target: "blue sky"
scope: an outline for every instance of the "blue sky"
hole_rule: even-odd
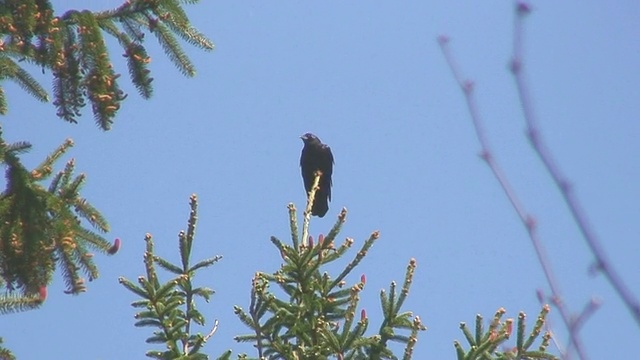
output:
[[[604,303],[580,332],[590,359],[625,358],[640,329],[604,278],[587,273],[593,259],[559,195],[524,137],[524,125],[513,80],[507,68],[512,43],[513,3],[504,1],[438,1],[394,2],[305,2],[217,1],[186,7],[194,25],[213,40],[217,48],[208,54],[185,45],[199,72],[193,80],[183,77],[149,36],[155,92],[151,101],[143,101],[127,81],[122,83],[129,96],[109,133],[98,131],[88,108],[76,126],[57,119],[53,105],[38,103],[13,84],[4,83],[11,112],[1,120],[7,141],[29,140],[35,148],[22,159],[32,167],[69,136],[77,143],[66,159],[76,157],[77,170],[89,176],[83,193],[109,219],[112,229],[109,239],[122,238],[122,250],[114,257],[96,256],[102,274],[81,297],[65,295],[59,278],[50,287],[48,300],[40,310],[3,316],[0,334],[20,359],[143,359],[149,330],[133,328],[134,296],[117,283],[118,276],[134,279],[143,273],[144,234],[153,233],[158,253],[177,261],[177,232],[186,227],[189,194],[196,193],[200,199],[195,259],[221,254],[224,260],[196,280],[217,290],[212,302],[200,307],[210,321],[220,320],[220,328],[205,349],[214,358],[226,349],[253,354],[250,345],[234,343],[232,336],[249,332],[233,315],[233,305],[248,306],[251,278],[256,271],[274,272],[281,262],[269,236],[288,240],[287,202],[303,207],[305,196],[298,166],[302,133],[312,131],[332,148],[335,158],[333,199],[327,217],[313,220],[311,234],[327,233],[343,205],[350,211],[340,238],[353,237],[359,247],[372,231],[380,229],[381,237],[349,281],[358,282],[361,273],[367,274],[367,285],[361,297],[374,331],[380,324],[379,290],[395,280],[401,283],[409,258],[417,258],[418,268],[406,308],[420,316],[429,329],[420,335],[414,359],[454,359],[453,340],[463,340],[459,322],[472,323],[478,312],[488,318],[502,306],[511,318],[525,310],[532,325],[539,308],[535,290],[548,288],[525,231],[488,168],[478,157],[479,146],[462,96],[440,52],[435,37],[446,33],[463,74],[476,82],[478,104],[495,154],[527,209],[537,217],[540,232],[569,307],[577,313],[593,297]],[[639,102],[640,65],[640,5],[636,2],[535,1],[526,25],[526,70],[542,132],[564,173],[569,177],[612,263],[635,295],[640,297],[640,141]],[[550,321],[561,343],[566,343],[566,332],[554,308]],[[53,1],[59,12],[87,5],[85,1]],[[115,67],[127,77],[120,49],[112,48]],[[92,9],[118,6],[119,1],[102,1]]]

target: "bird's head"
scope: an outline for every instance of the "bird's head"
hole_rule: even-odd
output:
[[[318,137],[311,133],[306,133],[300,137],[303,141],[305,144],[320,143],[320,139]]]

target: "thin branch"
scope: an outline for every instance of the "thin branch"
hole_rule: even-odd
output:
[[[321,171],[316,171],[314,174],[314,180],[310,191],[308,194],[307,202],[304,214],[302,235],[301,246],[306,247],[309,243],[308,239],[309,229],[309,224],[316,193],[319,189],[319,185],[320,177],[323,175]]]
[[[218,331],[219,322],[217,318],[214,322],[214,325],[212,329],[204,338],[204,342],[206,342]]]
[[[487,139],[476,103],[474,92],[474,85],[473,81],[463,79],[448,46],[449,40],[447,36],[440,36],[438,40],[440,47],[456,81],[462,89],[474,128],[481,147],[480,156],[487,164],[500,185],[527,231],[552,294],[551,300],[558,309],[561,317],[569,332],[573,344],[579,357],[584,360],[587,358],[577,333],[573,331],[572,316],[562,300],[560,289],[545,250],[540,239],[535,218],[526,211],[499,165],[495,160]],[[568,359],[567,354],[563,354],[563,358]]]
[[[595,258],[596,266],[605,276],[630,311],[636,322],[640,325],[640,304],[611,265],[606,256],[599,240],[590,226],[583,209],[570,183],[561,171],[548,149],[543,142],[533,109],[531,98],[523,71],[523,53],[522,48],[523,24],[524,17],[530,12],[530,6],[523,2],[517,2],[517,13],[514,31],[514,42],[513,55],[511,63],[511,70],[514,76],[521,105],[527,128],[526,132],[529,140],[536,153],[544,165],[555,184],[558,188],[591,252]]]
[[[251,299],[249,311],[255,328],[256,338],[256,347],[258,351],[258,358],[261,359],[263,358],[262,337],[262,330],[260,324],[260,320],[258,314],[258,305],[256,304],[256,300],[259,296],[256,292],[256,285],[258,281],[257,273],[253,280],[251,295]]]
[[[575,331],[579,331],[579,330],[586,322],[600,307],[602,303],[598,298],[592,298],[591,300],[584,308],[577,317],[573,320],[572,324]]]

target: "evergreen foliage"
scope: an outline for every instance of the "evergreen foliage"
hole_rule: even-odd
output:
[[[38,294],[33,294],[25,295],[13,293],[4,294],[0,296],[0,314],[5,314],[9,313],[25,311],[37,308],[41,306],[47,296],[47,288],[43,285],[40,289]]]
[[[109,130],[125,96],[119,85],[120,74],[115,72],[103,35],[107,34],[117,39],[124,51],[131,80],[143,98],[149,98],[152,94],[152,79],[148,66],[151,60],[144,46],[145,34],[150,33],[156,37],[169,58],[185,76],[195,76],[195,68],[179,44],[178,37],[192,45],[208,51],[213,49],[213,43],[192,27],[180,1],[176,0],[134,0],[126,1],[116,9],[98,12],[70,10],[59,16],[55,16],[51,2],[46,0],[9,0],[0,2],[0,82],[6,79],[14,81],[39,101],[48,101],[49,97],[43,88],[19,63],[30,63],[53,73],[53,103],[57,109],[57,115],[69,122],[76,122],[82,107],[90,103],[97,125],[104,130]],[[0,114],[6,114],[8,110],[4,90],[0,85]]]
[[[2,338],[0,336],[0,359],[5,360],[15,360],[16,358],[14,354],[8,349],[1,345],[4,342]]]
[[[59,117],[75,124],[84,106],[90,105],[97,124],[103,130],[109,130],[125,96],[118,83],[119,75],[113,68],[103,34],[114,37],[124,50],[131,80],[143,98],[152,96],[152,78],[148,69],[151,59],[144,46],[145,34],[151,33],[155,35],[169,57],[183,74],[193,77],[195,70],[177,38],[205,50],[213,49],[212,42],[192,27],[182,7],[184,2],[192,4],[199,1],[159,0],[128,0],[116,9],[98,12],[71,10],[56,16],[49,0],[0,0],[0,114],[7,115],[8,107],[2,81],[12,80],[38,100],[45,102],[50,99],[45,89],[26,71],[25,64],[34,65],[44,73],[51,72],[53,79],[53,102]],[[63,170],[53,175],[53,165],[74,144],[69,139],[30,172],[23,166],[18,155],[29,150],[31,146],[27,141],[8,145],[3,139],[0,126],[0,163],[6,170],[6,189],[0,193],[0,288],[8,291],[0,295],[0,314],[37,308],[43,303],[55,269],[60,269],[69,294],[79,294],[87,289],[81,272],[91,281],[99,276],[89,249],[112,255],[120,248],[120,239],[111,244],[99,234],[109,231],[108,223],[97,210],[79,194],[86,175],[73,175],[75,161],[70,159]],[[10,350],[0,347],[0,359],[13,359]],[[44,186],[42,182],[51,177],[50,185]]]
[[[408,294],[416,265],[415,259],[410,261],[401,291],[397,293],[395,281],[392,285],[388,295],[383,290],[380,295],[383,313],[380,326],[374,335],[366,335],[370,322],[365,309],[360,309],[357,317],[359,300],[366,283],[366,276],[362,275],[359,282],[347,287],[346,279],[365,257],[368,251],[379,237],[379,232],[373,232],[360,249],[337,276],[332,276],[324,268],[327,264],[343,259],[354,243],[353,239],[347,238],[337,247],[336,240],[348,212],[343,208],[337,221],[326,237],[320,235],[316,244],[311,236],[306,240],[313,201],[321,174],[316,172],[315,183],[310,192],[304,216],[301,243],[298,235],[296,210],[293,204],[289,204],[292,246],[283,243],[273,236],[271,240],[278,249],[284,263],[279,270],[272,274],[257,272],[254,278],[248,312],[236,305],[235,312],[241,321],[252,330],[251,334],[236,336],[237,341],[255,343],[259,359],[397,359],[388,345],[392,340],[404,345],[402,359],[410,359],[420,331],[427,330],[419,318],[408,311],[400,311]],[[270,288],[278,288],[278,294]]]
[[[391,283],[388,293],[382,290],[380,294],[382,312],[379,326],[373,334],[367,334],[370,320],[365,309],[358,310],[360,295],[366,284],[365,274],[354,285],[348,286],[346,279],[361,262],[380,235],[377,231],[372,233],[359,250],[334,279],[323,266],[344,258],[354,243],[354,239],[346,238],[339,247],[334,244],[348,212],[344,208],[326,238],[320,235],[316,243],[310,235],[306,240],[299,238],[295,205],[289,204],[289,211],[292,246],[283,243],[275,237],[271,238],[284,262],[279,270],[272,274],[257,271],[252,283],[250,303],[248,312],[236,305],[234,311],[242,323],[251,329],[252,333],[236,336],[235,341],[253,343],[257,351],[257,357],[239,353],[237,359],[310,359],[314,360],[337,359],[343,360],[388,359],[411,359],[419,331],[426,330],[419,317],[408,311],[403,311],[402,307],[409,293],[416,267],[416,260],[410,259],[403,284],[399,292],[395,282]],[[218,325],[217,319],[208,334],[194,333],[193,325],[205,326],[205,317],[196,306],[196,298],[202,298],[208,303],[214,291],[209,288],[194,286],[193,280],[197,272],[209,267],[221,259],[219,255],[191,265],[191,255],[197,219],[197,198],[193,194],[190,199],[191,209],[186,231],[180,231],[178,238],[180,264],[175,264],[154,254],[154,245],[150,233],[145,236],[147,247],[144,257],[146,276],[138,276],[138,284],[121,277],[120,283],[142,299],[133,302],[132,306],[138,310],[135,326],[155,328],[154,334],[147,339],[147,343],[164,344],[165,350],[148,350],[145,356],[156,359],[209,359],[202,351],[203,346],[216,332]],[[516,347],[500,351],[513,332],[513,320],[500,321],[506,310],[499,309],[485,333],[482,319],[478,314],[474,336],[463,322],[460,327],[471,347],[467,353],[456,340],[455,344],[458,360],[558,359],[546,352],[551,336],[547,331],[536,350],[530,349],[542,332],[549,307],[544,306],[531,332],[525,333],[525,313],[520,313],[516,330],[517,336]],[[307,235],[313,201],[321,173],[316,173],[315,181],[308,198],[304,216],[302,234]],[[173,275],[168,281],[160,282],[156,265]],[[390,342],[402,344],[401,354],[394,354]],[[231,350],[220,355],[217,359],[231,359]]]
[[[476,316],[475,333],[474,335],[464,322],[459,326],[471,348],[466,352],[458,341],[454,342],[458,360],[531,360],[535,359],[548,360],[557,360],[558,358],[546,351],[551,339],[551,332],[544,332],[540,344],[536,350],[530,349],[543,331],[547,316],[550,311],[549,305],[544,305],[531,332],[527,336],[525,322],[526,316],[523,312],[519,312],[516,333],[516,346],[502,351],[497,349],[501,346],[506,347],[505,343],[513,333],[513,319],[501,320],[506,311],[503,307],[496,312],[486,332],[483,326],[483,319],[481,315]]]
[[[49,155],[40,165],[30,171],[23,166],[18,155],[30,149],[30,144],[23,142],[11,144],[4,143],[0,130],[0,162],[6,169],[7,189],[0,194],[0,275],[0,286],[12,290],[18,290],[25,298],[19,301],[11,294],[0,295],[0,313],[28,309],[44,299],[42,292],[50,282],[55,268],[60,267],[69,294],[78,294],[85,291],[85,281],[80,272],[87,276],[90,281],[98,277],[99,273],[89,249],[111,254],[119,249],[119,239],[112,245],[100,235],[83,225],[82,218],[100,233],[110,230],[105,218],[79,193],[86,178],[84,174],[74,175],[75,162],[72,158],[61,171],[53,175],[54,164],[74,143],[69,139]],[[46,187],[42,183],[52,176],[50,184]]]
[[[49,0],[9,0],[0,2],[0,115],[8,111],[2,80],[13,80],[39,101],[49,101],[49,94],[22,66],[32,64],[53,75],[53,96],[58,115],[67,121],[75,122],[83,106],[90,104],[97,123],[101,129],[108,130],[125,96],[118,86],[119,75],[114,71],[103,33],[116,38],[124,50],[132,81],[144,98],[149,98],[152,93],[149,65],[150,59],[144,46],[145,33],[151,32],[157,36],[170,58],[185,75],[194,76],[195,70],[179,44],[177,38],[206,50],[213,49],[213,44],[191,26],[180,2],[175,0],[138,0],[126,1],[116,9],[98,12],[71,10],[57,17]],[[78,194],[85,181],[85,174],[73,176],[74,160],[69,161],[64,170],[53,176],[49,187],[40,184],[52,175],[53,164],[73,145],[70,139],[45,159],[41,165],[29,172],[21,163],[18,156],[32,146],[25,142],[5,144],[0,130],[0,162],[6,169],[6,189],[0,195],[0,286],[10,291],[19,290],[21,295],[10,293],[0,296],[0,313],[36,308],[45,299],[37,295],[50,283],[55,267],[60,268],[69,293],[76,294],[85,291],[85,281],[79,273],[83,271],[90,281],[98,277],[98,271],[88,248],[111,254],[119,250],[119,239],[112,245],[97,233],[83,226],[80,219],[84,220],[99,232],[109,231],[107,222],[98,211]]]
[[[194,324],[201,326],[205,325],[205,316],[198,310],[195,299],[202,298],[208,303],[214,292],[211,288],[195,287],[193,280],[197,272],[205,269],[213,265],[220,260],[222,256],[217,256],[200,261],[192,265],[190,260],[197,219],[197,197],[193,194],[190,199],[191,212],[188,220],[187,231],[180,231],[178,238],[180,264],[175,264],[154,254],[154,246],[151,234],[145,235],[146,251],[144,257],[146,275],[138,278],[138,285],[131,281],[122,277],[118,280],[123,286],[141,298],[132,304],[133,308],[142,309],[135,315],[136,321],[135,326],[157,328],[148,339],[146,343],[165,344],[166,350],[151,350],[146,353],[147,357],[166,360],[173,359],[208,359],[208,355],[202,354],[201,349],[206,342],[217,331],[217,320],[209,334],[193,333]],[[156,265],[173,275],[172,279],[161,283],[157,273]],[[232,352],[227,351],[217,359],[229,359]]]

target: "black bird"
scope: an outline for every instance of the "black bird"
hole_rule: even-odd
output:
[[[304,146],[302,150],[300,161],[302,176],[306,192],[309,193],[313,185],[315,174],[318,170],[322,172],[319,183],[319,190],[316,192],[314,202],[312,206],[312,215],[322,217],[328,212],[328,203],[331,199],[331,190],[332,182],[331,178],[333,169],[334,159],[330,147],[322,143],[318,137],[311,133],[307,133],[300,137],[304,141]]]

